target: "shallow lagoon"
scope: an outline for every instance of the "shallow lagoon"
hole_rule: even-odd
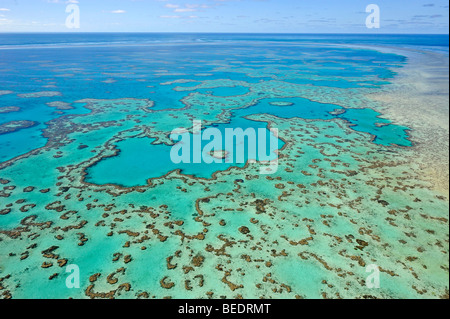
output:
[[[231,167],[243,167],[249,159],[260,160],[254,156],[250,158],[248,152],[245,153],[245,162],[237,163],[235,159],[230,163],[219,164],[215,163],[193,163],[192,154],[196,151],[202,153],[202,149],[194,150],[192,142],[190,149],[191,159],[189,163],[174,164],[171,158],[171,150],[173,146],[164,144],[154,145],[154,139],[142,138],[135,138],[119,142],[117,146],[118,155],[100,162],[87,171],[87,182],[100,185],[107,184],[114,184],[129,187],[146,185],[148,179],[161,177],[175,170],[181,170],[182,174],[209,179],[218,171],[224,171]],[[353,129],[373,135],[373,142],[382,145],[391,145],[412,146],[404,127],[390,124],[388,120],[379,118],[380,113],[370,109],[343,109],[335,105],[319,103],[300,98],[290,98],[286,99],[265,99],[258,101],[256,105],[231,112],[233,116],[229,124],[212,125],[219,129],[223,137],[222,145],[225,145],[225,129],[243,128],[244,132],[248,128],[254,129],[265,128],[267,124],[248,120],[244,117],[259,114],[270,114],[280,118],[298,118],[322,120],[330,120],[334,118],[342,118],[348,121]],[[331,115],[337,110],[341,110],[346,113],[336,115]],[[277,149],[281,149],[285,143],[279,140]],[[266,153],[270,153],[270,145],[266,144]],[[275,154],[268,160],[276,159]],[[233,154],[233,149],[227,151]],[[112,175],[110,171],[117,172]],[[192,134],[189,139],[192,141]],[[266,135],[270,135],[267,130]],[[272,134],[270,138],[275,138]],[[202,142],[204,147],[206,142]]]

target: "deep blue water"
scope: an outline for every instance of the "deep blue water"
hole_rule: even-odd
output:
[[[255,41],[317,43],[358,44],[377,45],[410,46],[435,47],[440,49],[449,47],[449,35],[405,34],[400,35],[390,34],[247,34],[243,33],[237,34],[229,34],[225,33],[219,34],[197,33],[78,33],[68,34],[48,33],[26,34],[20,33],[10,34],[0,33],[0,46],[41,45],[96,45],[100,44],[119,45],[167,43],[186,43],[221,42],[225,41],[236,42]]]

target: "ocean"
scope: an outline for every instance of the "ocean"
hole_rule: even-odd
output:
[[[410,127],[384,116],[382,105],[369,96],[389,89],[400,70],[408,64],[407,56],[384,52],[381,48],[448,55],[449,37],[444,35],[229,34],[111,33],[29,34],[0,34],[0,184],[0,294],[18,298],[141,298],[179,298],[234,297],[255,298],[334,297],[355,298],[366,296],[401,298],[435,297],[448,291],[448,200],[440,198],[420,176],[422,171],[411,163],[415,148]],[[201,133],[213,128],[220,137],[237,128],[256,130],[277,147],[259,146],[265,155],[248,153],[239,164],[233,157],[238,142],[228,148],[223,138],[214,150],[231,156],[231,161],[177,163],[173,161],[174,130],[185,129],[183,143],[190,152],[212,160],[212,153],[194,146],[196,135],[192,128],[195,120],[202,121]],[[363,284],[367,265],[379,265],[383,284],[380,289],[370,290]],[[77,266],[81,289],[68,287],[66,265]],[[242,139],[241,146],[248,149],[251,139]],[[276,170],[267,164],[276,160]]]

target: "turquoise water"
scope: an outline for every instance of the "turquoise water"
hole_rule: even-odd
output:
[[[413,164],[415,154],[408,127],[395,124],[383,114],[381,105],[368,97],[385,90],[408,61],[404,56],[367,49],[348,48],[348,44],[404,46],[443,52],[448,45],[448,36],[283,35],[139,34],[14,34],[0,34],[0,107],[20,107],[13,112],[0,114],[0,126],[21,121],[35,121],[35,126],[18,125],[15,130],[0,135],[0,297],[21,298],[211,298],[361,298],[368,295],[383,298],[436,298],[448,294],[448,199],[434,192],[423,178],[423,169]],[[189,141],[189,160],[199,153],[212,160],[208,151],[194,144],[193,120],[202,121],[202,133],[214,128],[221,133],[221,146],[214,150],[236,155],[238,147],[249,148],[248,140],[226,147],[224,137],[227,129],[255,129],[270,143],[257,145],[265,154],[245,152],[243,163],[233,159],[216,163],[175,163],[170,156],[174,146]],[[367,264],[380,265],[382,284],[380,290],[368,290],[364,283]],[[70,289],[65,285],[67,263],[80,267],[80,289]],[[267,161],[278,159],[276,169],[263,172]],[[185,132],[181,141],[170,134],[180,127]]]
[[[264,147],[265,161],[276,159],[275,151],[283,147],[284,143],[267,130],[265,123],[257,123],[243,119],[236,119],[230,123],[216,126],[221,133],[221,147],[215,151],[226,150],[229,154],[230,162],[226,164],[225,160],[221,160],[222,163],[205,163],[204,158],[215,160],[200,147],[195,147],[192,134],[186,133],[187,137],[190,141],[189,154],[189,160],[181,163],[173,163],[171,156],[172,147],[164,144],[154,145],[155,140],[146,137],[142,138],[133,138],[117,143],[118,155],[103,161],[86,171],[88,175],[86,181],[95,184],[115,184],[121,186],[129,187],[146,185],[148,179],[161,177],[174,170],[180,170],[183,174],[205,179],[212,179],[215,172],[220,171],[225,171],[231,167],[244,167],[248,160],[264,160],[259,157],[259,146],[255,149],[256,153],[248,152],[249,139],[245,139],[244,154],[243,161],[236,159],[237,148],[230,149],[226,148],[225,130],[239,128],[245,131],[250,128],[256,131],[256,140],[262,139],[268,142],[259,144]],[[202,154],[201,163],[196,163],[194,159],[195,152]],[[208,142],[202,141],[202,147],[206,146]],[[264,131],[263,137],[259,132],[259,128]],[[109,173],[115,171],[114,176]],[[271,145],[275,146],[272,151]]]
[[[286,83],[310,85],[326,88],[345,88],[378,87],[394,76],[394,71],[388,68],[405,62],[403,57],[364,50],[353,50],[342,48],[319,48],[305,44],[299,49],[281,36],[277,43],[263,42],[261,37],[256,37],[251,47],[238,42],[233,46],[217,43],[213,45],[192,43],[184,45],[185,36],[180,37],[180,44],[160,44],[155,48],[134,46],[132,40],[119,46],[113,42],[105,41],[105,45],[88,45],[94,35],[86,35],[86,42],[81,41],[77,35],[66,40],[72,43],[70,47],[64,46],[54,49],[38,46],[34,39],[17,37],[14,44],[7,35],[2,35],[1,42],[16,50],[2,50],[2,62],[0,68],[3,86],[1,90],[9,90],[15,93],[0,96],[2,106],[17,106],[21,108],[20,112],[2,114],[0,124],[23,119],[32,119],[39,125],[0,137],[0,159],[4,161],[46,144],[46,139],[41,133],[48,121],[69,114],[85,114],[86,110],[77,101],[85,98],[96,99],[115,99],[124,98],[151,99],[154,104],[152,110],[181,109],[185,107],[184,99],[193,92],[221,97],[245,95],[249,93],[249,85],[263,81],[282,80]],[[384,131],[395,132],[396,139],[377,137],[374,142],[385,145],[391,143],[410,145],[402,128],[387,127],[379,128],[373,126],[375,119],[369,120],[370,115],[359,114],[369,123],[357,123],[354,129],[377,135]],[[301,109],[292,110],[295,114],[287,115],[280,110],[280,116],[325,119],[329,116],[326,112],[332,109],[332,104],[327,111],[306,105]],[[238,82],[240,85],[200,88],[188,92],[173,89],[177,87],[190,87],[195,84],[218,79],[225,79]],[[18,95],[44,91],[59,92],[60,96],[49,97],[23,98]],[[56,101],[66,102],[73,106],[72,110],[57,110],[46,105]],[[256,107],[248,108],[249,112],[263,113],[268,110],[259,103]],[[160,85],[181,79],[189,79],[193,83]],[[154,37],[159,38],[156,34],[141,38],[143,45]],[[49,45],[47,36],[41,36],[44,45]],[[156,120],[163,120],[164,116],[153,115]],[[277,57],[266,57],[269,52]],[[54,43],[59,43],[57,34]],[[298,43],[305,42],[300,37]],[[268,112],[277,116],[276,112]]]

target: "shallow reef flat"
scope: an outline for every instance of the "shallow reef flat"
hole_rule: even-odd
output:
[[[0,114],[10,113],[12,112],[16,112],[20,111],[20,108],[19,107],[11,106],[7,106],[3,107],[0,107]]]
[[[400,69],[397,77],[392,81],[392,85],[387,86],[381,91],[370,95],[370,97],[380,103],[383,114],[396,123],[407,126],[411,128],[410,135],[415,142],[417,159],[420,164],[426,178],[434,185],[434,189],[448,197],[449,191],[449,159],[448,155],[449,141],[449,63],[448,56],[431,52],[426,52],[415,50],[403,50],[399,53],[398,49],[382,47],[378,49],[385,52],[396,52],[408,57],[409,62],[404,68]]]
[[[58,110],[69,110],[74,109],[71,105],[70,103],[58,101],[54,101],[56,102],[50,102],[46,104],[50,107],[56,108]]]
[[[174,69],[169,64],[153,72],[172,75],[158,77],[158,83],[145,83],[148,90],[156,93],[144,99],[131,95],[111,98],[91,98],[82,94],[67,102],[77,106],[71,113],[49,119],[43,131],[45,145],[0,163],[0,297],[6,298],[448,298],[449,208],[448,196],[437,190],[417,159],[419,149],[407,123],[392,120],[385,112],[389,106],[374,98],[407,62],[403,56],[370,50],[332,48],[326,52],[305,47],[303,56],[298,54],[299,46],[288,50],[283,46],[274,54],[256,53],[241,59],[230,46],[217,48],[219,52],[208,59],[202,55],[197,59],[209,68],[189,71],[189,64]],[[194,119],[202,120],[203,128],[247,125],[278,130],[277,137],[280,141],[278,170],[270,175],[259,174],[263,163],[251,162],[241,165],[202,167],[213,173],[205,177],[180,167],[164,166],[164,152],[175,144],[168,136],[174,128],[184,128],[191,132]],[[78,265],[81,276],[81,289],[66,288],[66,265]],[[366,267],[373,264],[380,268],[381,289],[368,289]],[[163,96],[170,90],[180,99],[174,104]],[[305,83],[288,80],[309,78],[323,83]],[[194,47],[181,50],[194,56]],[[117,81],[99,85],[122,85]],[[139,55],[139,61],[145,65],[145,57]],[[77,115],[78,105],[85,110]],[[147,140],[148,149],[141,145]]]
[[[19,130],[28,128],[36,125],[38,123],[31,121],[21,120],[23,121],[13,121],[1,124],[0,127],[0,135],[15,132]]]
[[[21,98],[35,98],[48,97],[61,96],[61,94],[60,92],[50,91],[44,91],[40,92],[37,92],[22,94],[17,95]]]

